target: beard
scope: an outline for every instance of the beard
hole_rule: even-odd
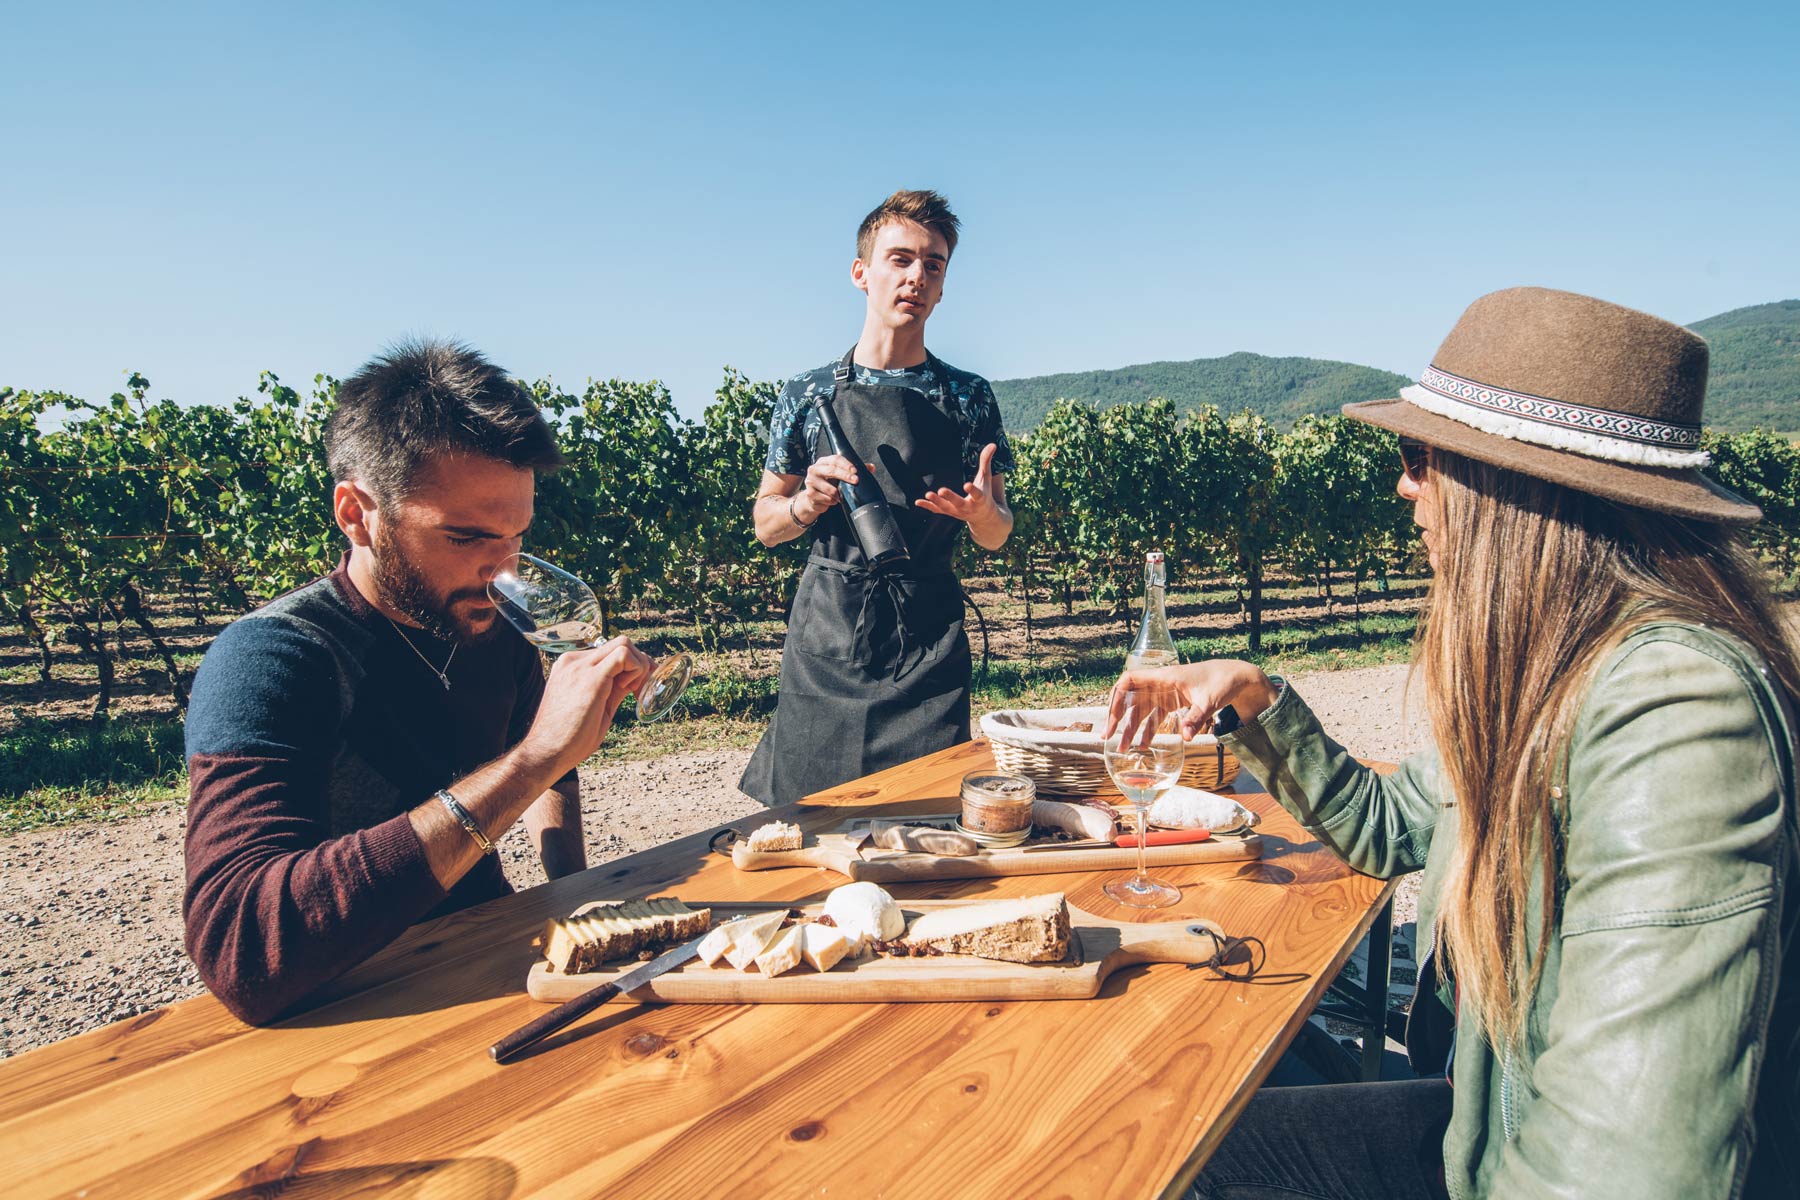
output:
[[[478,627],[456,616],[452,607],[458,600],[481,597],[482,592],[455,592],[441,597],[435,593],[421,570],[403,552],[392,535],[387,522],[378,522],[374,531],[372,577],[381,601],[418,624],[429,634],[441,640],[462,643],[482,642],[494,635],[498,622],[491,618],[485,626]]]

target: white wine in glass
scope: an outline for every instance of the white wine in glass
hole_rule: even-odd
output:
[[[527,554],[519,554],[508,560],[490,580],[486,591],[501,615],[540,651],[553,658],[568,651],[591,648],[601,640],[600,607],[594,592],[584,581],[546,561]],[[662,658],[636,695],[637,714],[641,720],[654,721],[671,711],[692,675],[692,657],[680,653]]]
[[[1124,715],[1116,729],[1103,742],[1104,761],[1110,776],[1133,810],[1136,820],[1138,863],[1134,878],[1105,884],[1104,893],[1126,907],[1160,908],[1176,903],[1181,891],[1168,882],[1151,878],[1146,871],[1145,849],[1148,811],[1156,796],[1179,781],[1186,752],[1179,738],[1152,736],[1161,716],[1161,709],[1132,701],[1137,697],[1128,696]]]

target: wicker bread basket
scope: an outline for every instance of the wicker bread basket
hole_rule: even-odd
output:
[[[1032,778],[1040,796],[1119,796],[1106,770],[1101,746],[1106,710],[1100,707],[1039,710],[1001,710],[981,716],[981,732],[989,740],[997,766],[1004,771]],[[1200,735],[1187,744],[1181,783],[1214,792],[1231,783],[1241,767],[1237,759],[1214,736]],[[1070,731],[1063,727],[1084,721],[1092,726],[1093,732]],[[1178,742],[1177,734],[1157,736],[1157,744]]]

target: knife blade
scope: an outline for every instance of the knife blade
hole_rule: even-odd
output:
[[[602,983],[542,1015],[492,1045],[488,1051],[494,1062],[503,1063],[534,1043],[566,1026],[618,994],[630,992],[696,957],[700,943],[707,935],[703,934],[608,982]]]

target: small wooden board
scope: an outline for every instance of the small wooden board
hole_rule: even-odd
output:
[[[972,856],[954,857],[884,849],[860,840],[856,834],[823,833],[798,850],[754,853],[742,839],[732,845],[731,860],[739,870],[753,871],[791,867],[823,868],[845,875],[849,880],[881,883],[1137,869],[1137,849],[1106,846],[1083,848],[1036,848],[1029,844],[1005,849],[985,849]],[[1217,861],[1232,861],[1261,857],[1262,840],[1254,831],[1237,834],[1216,834],[1207,841],[1145,848],[1146,866],[1151,868]]]
[[[1113,922],[1070,905],[1072,941],[1070,958],[1058,963],[1018,964],[957,955],[913,958],[861,956],[820,974],[804,965],[774,978],[732,968],[723,962],[712,968],[692,960],[634,991],[613,997],[611,1003],[687,1003],[692,1004],[930,1002],[1024,999],[1087,999],[1096,996],[1109,974],[1132,964],[1158,962],[1199,963],[1211,960],[1218,952],[1220,931],[1212,922],[1197,918],[1161,923]],[[533,999],[551,1004],[570,1000],[640,964],[624,963],[576,976],[555,974],[539,959],[528,976],[527,991]],[[785,906],[684,901],[691,907],[711,907],[715,925],[736,915]],[[899,901],[908,920],[926,911],[988,903],[968,900],[906,901]],[[803,913],[818,913],[822,904],[800,906]]]

